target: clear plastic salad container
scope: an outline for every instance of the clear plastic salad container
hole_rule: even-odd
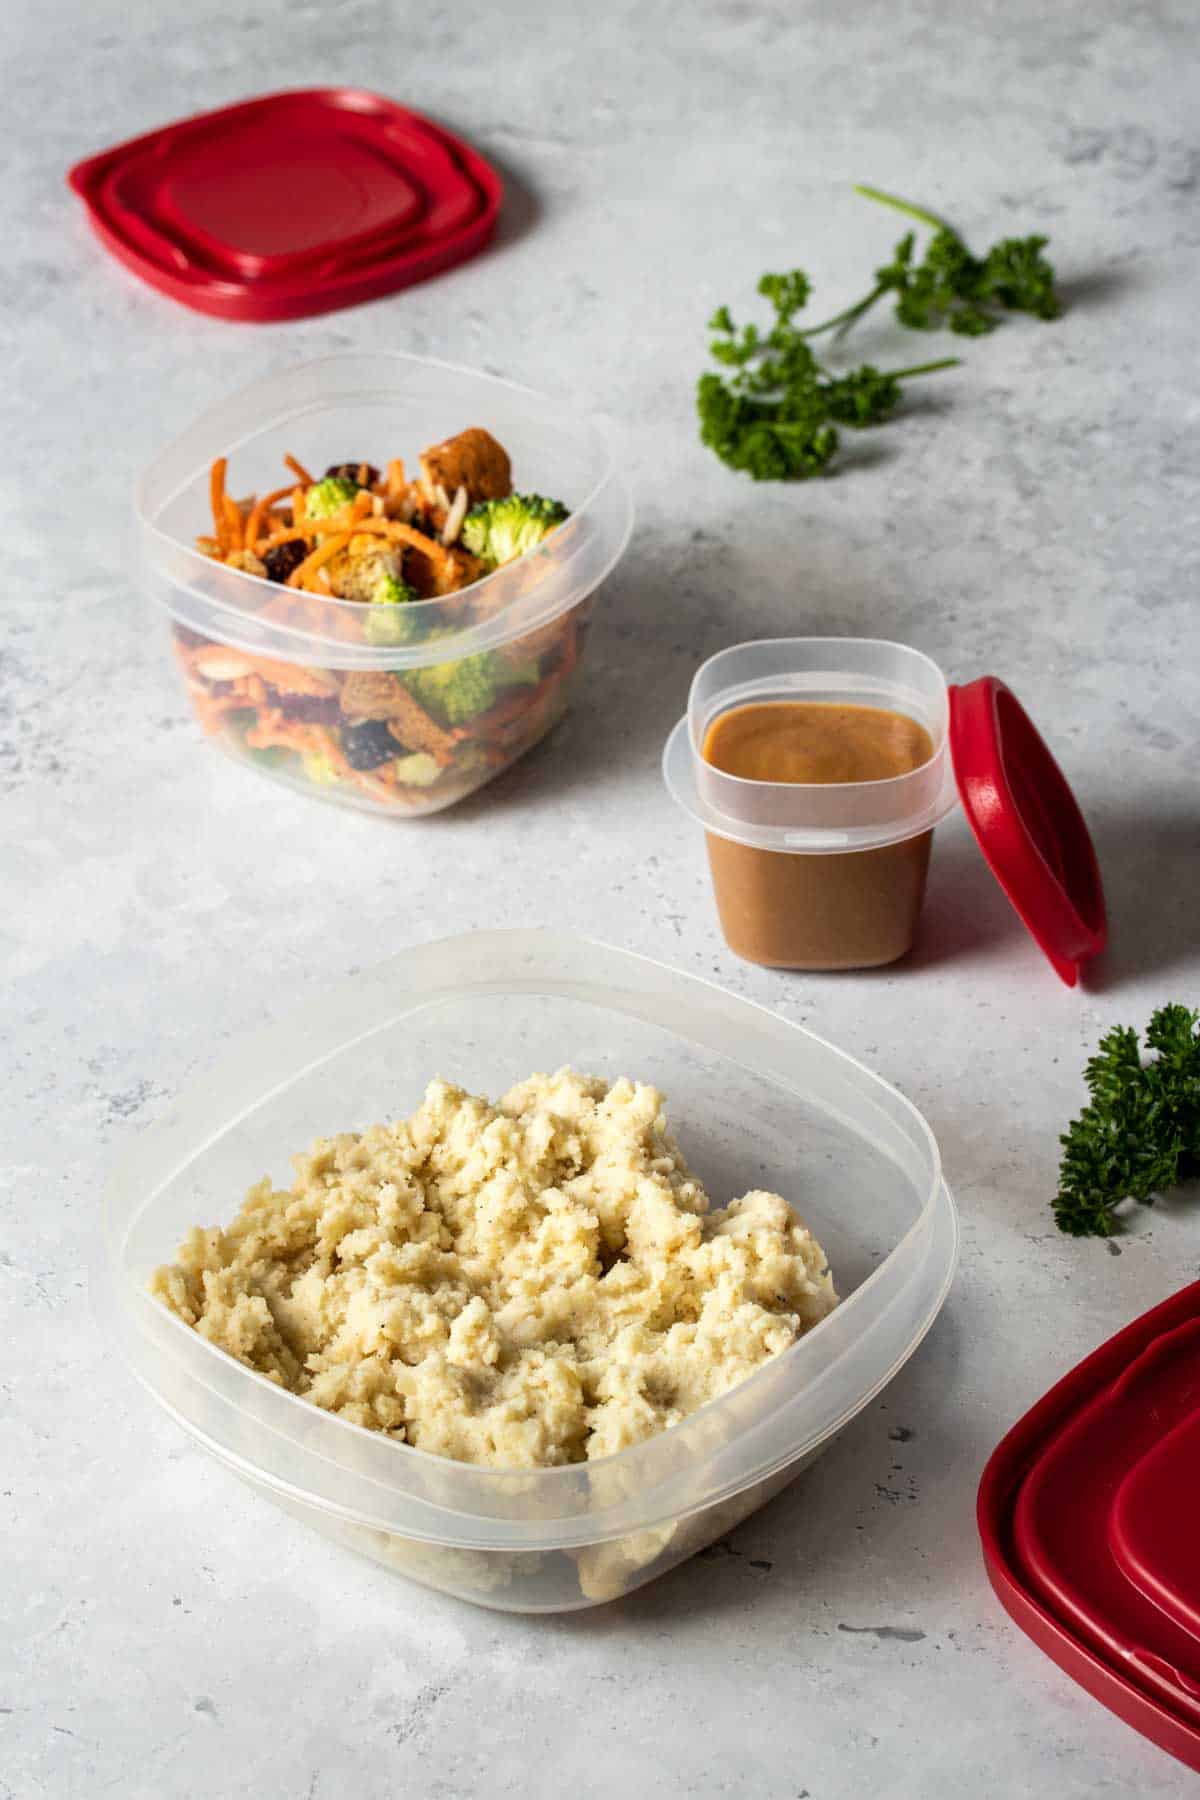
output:
[[[855,1060],[768,1011],[652,961],[560,932],[480,932],[416,947],[337,988],[297,1017],[248,1040],[137,1143],[109,1182],[93,1291],[99,1313],[137,1375],[194,1439],[291,1513],[392,1571],[482,1605],[529,1612],[577,1609],[614,1598],[651,1580],[727,1531],[792,1479],[899,1370],[935,1319],[950,1285],[958,1245],[956,1217],[930,1129],[912,1105]],[[148,1295],[146,1281],[194,1223],[230,1219],[253,1180],[285,1177],[289,1154],[319,1135],[408,1114],[435,1071],[493,1095],[530,1072],[565,1065],[611,1078],[624,1074],[658,1084],[685,1155],[718,1204],[756,1185],[791,1198],[826,1250],[843,1301],[821,1324],[745,1382],[670,1429],[606,1459],[547,1470],[503,1470],[440,1459],[322,1411],[223,1354]]]
[[[441,810],[483,785],[546,735],[566,711],[579,670],[595,590],[622,555],[632,528],[632,500],[602,429],[551,399],[496,378],[400,354],[351,353],[306,363],[258,381],[204,415],[143,474],[136,491],[137,550],[142,587],[170,620],[175,653],[198,720],[212,740],[259,770],[310,793],[371,811],[408,817]],[[285,454],[317,472],[341,458],[414,461],[420,451],[474,425],[486,428],[508,451],[517,488],[562,500],[571,514],[539,547],[460,591],[404,607],[404,643],[384,642],[380,608],[291,588],[214,560],[195,545],[210,528],[209,477],[214,459],[228,457],[230,491],[261,494],[286,478]],[[433,714],[412,737],[397,723],[395,757],[357,768],[345,732],[365,720],[403,719],[416,697],[428,708],[430,688],[452,674],[464,664],[475,693],[486,691],[486,705],[466,719]]]

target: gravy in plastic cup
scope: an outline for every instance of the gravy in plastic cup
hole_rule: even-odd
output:
[[[735,646],[704,663],[693,683],[687,715],[669,739],[663,767],[672,794],[703,824],[722,931],[732,951],[753,963],[798,969],[835,970],[880,966],[903,956],[913,943],[924,893],[933,827],[956,803],[947,739],[948,703],[946,680],[931,660],[903,645],[863,639],[786,639]]]
[[[716,900],[725,939],[736,954],[764,965],[821,969],[876,966],[896,960],[911,946],[923,898],[932,831],[894,845],[835,856],[800,856],[754,848],[709,832],[706,838]],[[891,780],[921,767],[934,754],[929,730],[905,714],[879,707],[819,701],[766,700],[718,713],[701,744],[704,761],[725,774],[745,779],[808,784],[840,784]]]

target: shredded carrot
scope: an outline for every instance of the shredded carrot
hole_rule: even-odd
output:
[[[227,548],[226,535],[227,524],[225,512],[225,483],[227,460],[224,456],[214,460],[210,473],[210,499],[213,518],[215,535],[222,551]]]
[[[287,585],[294,588],[303,586],[325,562],[348,544],[351,534],[346,530],[321,543],[289,576]]]
[[[385,486],[386,494],[389,499],[397,499],[401,497],[407,485],[405,469],[405,465],[402,459],[397,458],[389,461],[386,468],[385,477]]]
[[[444,566],[454,564],[456,557],[454,549],[443,545],[403,521],[367,517],[357,523],[356,531],[367,533],[378,533],[411,545],[426,555],[437,564]]]
[[[256,549],[258,539],[267,516],[273,506],[291,492],[290,484],[265,495],[255,503],[250,512],[245,528],[244,543],[246,548]]]
[[[243,521],[241,512],[235,500],[227,493],[222,497],[227,529],[228,549],[238,551],[243,549]]]
[[[283,458],[284,464],[306,487],[314,484],[314,478],[299,461],[289,454],[285,454]]]

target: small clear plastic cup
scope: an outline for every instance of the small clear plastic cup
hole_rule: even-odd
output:
[[[405,355],[373,352],[338,354],[267,376],[212,409],[154,461],[137,485],[135,507],[140,585],[169,621],[175,656],[197,719],[212,742],[260,772],[318,797],[390,816],[412,817],[443,810],[492,779],[546,735],[566,711],[578,680],[595,592],[622,554],[632,530],[632,502],[605,431],[554,400],[497,378]],[[317,474],[339,460],[363,458],[379,467],[399,455],[413,468],[418,452],[470,426],[486,427],[509,452],[517,486],[564,501],[572,516],[536,550],[459,592],[387,610],[296,590],[214,560],[195,545],[210,527],[208,480],[213,459],[226,455],[231,493],[265,492],[288,478],[282,460],[289,453]],[[474,711],[437,712],[441,683],[469,659]],[[362,724],[377,725],[364,756]]]
[[[912,945],[922,904],[933,829],[957,802],[948,737],[948,690],[944,674],[929,658],[905,645],[872,639],[796,638],[753,642],[729,648],[706,661],[692,683],[687,712],[667,741],[663,765],[667,787],[679,804],[704,827],[721,927],[731,949],[748,960],[772,966],[827,970],[880,966],[903,956]],[[875,707],[908,716],[925,728],[933,748],[928,760],[909,772],[886,780],[819,784],[750,780],[724,773],[705,760],[702,749],[713,720],[735,707],[779,699]]]

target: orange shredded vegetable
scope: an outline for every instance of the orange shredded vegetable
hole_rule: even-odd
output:
[[[228,550],[241,551],[244,543],[242,514],[235,500],[226,493],[223,497],[223,508],[227,526]]]
[[[285,454],[283,460],[285,465],[306,487],[314,484],[314,478],[296,458],[289,454]]]
[[[225,484],[227,461],[226,457],[219,457],[214,461],[210,474],[210,501],[214,525],[214,532],[223,553],[226,549],[226,533],[227,525],[225,513]]]
[[[265,495],[255,503],[251,510],[245,528],[244,543],[246,548],[256,551],[258,539],[271,508],[292,491],[290,484]]]
[[[351,534],[347,531],[343,531],[327,539],[314,550],[309,555],[290,575],[286,584],[290,587],[302,587],[312,577],[323,564],[348,544]]]

